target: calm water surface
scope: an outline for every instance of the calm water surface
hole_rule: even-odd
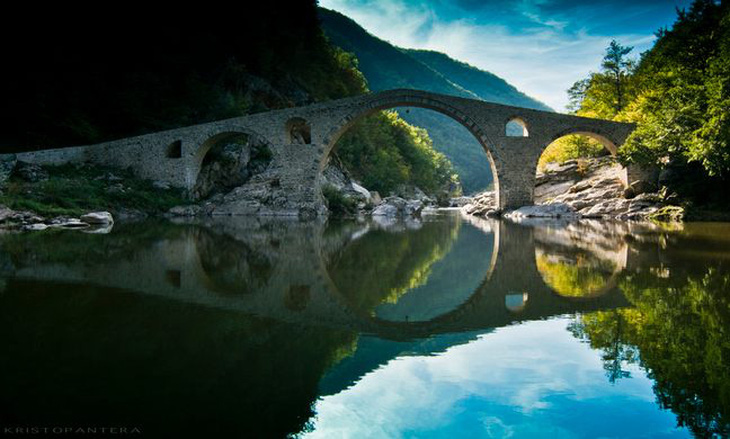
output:
[[[446,214],[406,223],[341,222],[317,223],[235,218],[196,224],[149,222],[116,225],[109,233],[90,234],[62,231],[0,236],[0,428],[67,427],[113,427],[140,430],[143,437],[479,437],[723,437],[730,434],[730,224],[688,224],[674,228],[601,222],[518,224],[472,219]]]

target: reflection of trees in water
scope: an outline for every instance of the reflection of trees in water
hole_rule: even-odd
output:
[[[622,378],[631,378],[630,372],[625,369],[625,364],[638,362],[638,351],[636,347],[625,342],[628,336],[626,332],[631,330],[632,326],[627,321],[625,310],[612,310],[590,313],[581,317],[579,322],[572,323],[569,327],[570,332],[576,337],[590,342],[592,348],[602,350],[603,366],[609,382],[613,383]]]
[[[265,254],[252,248],[245,243],[234,239],[226,235],[219,235],[207,229],[200,229],[196,235],[196,244],[202,267],[206,274],[212,290],[224,294],[248,294],[266,285],[273,273],[273,264]]]
[[[301,431],[314,415],[312,408],[318,394],[318,384],[325,371],[352,352],[356,343],[356,334],[352,332],[287,324],[237,313],[81,284],[60,284],[11,280],[0,300],[0,341],[4,349],[0,369],[0,404],[3,408],[0,420],[20,425],[118,425],[139,426],[147,437],[281,437]]]
[[[432,266],[446,255],[458,236],[460,225],[459,221],[426,222],[418,229],[394,233],[383,230],[374,230],[347,245],[329,258],[328,272],[339,291],[348,301],[353,309],[368,315],[372,315],[376,307],[383,303],[395,303],[405,294],[412,289],[427,282]]]
[[[632,362],[639,364],[655,382],[654,391],[661,406],[671,410],[678,416],[678,422],[700,437],[730,435],[730,306],[730,273],[726,267],[716,265],[699,271],[658,276],[656,271],[643,271],[625,278],[619,285],[635,308],[588,314],[579,318],[570,330],[577,336],[588,340],[593,348],[602,350],[605,367],[611,380],[626,376],[620,363]]]
[[[536,250],[536,262],[537,268],[545,283],[559,295],[569,297],[585,297],[599,292],[609,282],[612,275],[618,268],[614,261],[599,258],[589,252],[577,248],[573,248],[538,246]]]

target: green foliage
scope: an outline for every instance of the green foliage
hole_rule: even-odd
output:
[[[623,58],[630,50],[612,41],[603,64],[604,71],[574,85],[569,92],[572,106],[580,116],[609,117],[619,120],[635,122],[639,125],[619,152],[624,162],[654,165],[675,162],[681,163],[696,162],[701,164],[707,176],[726,176],[730,170],[730,117],[727,110],[730,106],[730,7],[728,2],[716,2],[709,0],[695,0],[687,11],[681,10],[672,28],[659,30],[656,45],[643,55],[636,69]]]
[[[115,169],[86,165],[82,166],[70,165],[45,167],[49,174],[48,180],[31,183],[12,177],[0,198],[0,203],[14,209],[30,210],[42,215],[52,216],[61,215],[77,215],[94,210],[108,210],[114,212],[124,209],[134,209],[146,212],[162,212],[185,202],[182,191],[178,189],[159,189],[154,187],[150,181],[136,179],[128,172]],[[106,178],[111,173],[124,180],[115,183],[109,182]]]
[[[626,57],[633,48],[621,46],[617,41],[613,40],[607,49],[601,66],[602,71],[591,73],[589,77],[575,82],[567,92],[569,99],[568,110],[580,116],[605,119],[615,119],[625,107],[628,100],[633,96],[634,90],[632,73],[634,68],[634,61]],[[568,160],[606,155],[607,151],[600,142],[582,135],[570,135],[558,139],[549,145],[540,158],[538,165],[539,169],[551,162],[563,162]]]
[[[364,186],[385,195],[395,191],[400,187],[406,185],[415,185],[428,194],[436,194],[440,191],[449,191],[458,186],[458,178],[447,158],[433,149],[433,145],[426,131],[410,125],[400,118],[395,111],[378,113],[364,118],[353,125],[339,140],[336,146],[338,155],[354,178],[362,182]]]
[[[570,328],[576,336],[590,341],[592,347],[603,351],[604,366],[611,381],[628,375],[621,364],[639,363],[655,382],[654,391],[661,406],[677,414],[679,424],[686,426],[698,437],[725,437],[730,431],[730,369],[726,366],[730,354],[730,298],[727,293],[730,289],[730,275],[720,265],[705,268],[704,273],[673,273],[671,278],[657,276],[648,271],[629,276],[621,282],[620,287],[634,308],[594,313],[583,316]]]
[[[575,159],[605,156],[608,152],[602,144],[592,139],[582,135],[569,135],[560,138],[550,144],[544,151],[540,157],[538,164],[538,169],[543,169],[547,163],[562,163],[569,160]]]
[[[331,213],[338,216],[344,216],[356,213],[357,209],[357,201],[353,198],[346,196],[340,191],[332,185],[325,185],[322,189],[322,193],[327,203],[328,208]]]
[[[360,239],[353,241],[330,260],[327,269],[335,285],[353,310],[364,315],[373,315],[379,305],[387,303],[397,303],[400,298],[411,290],[426,283],[431,273],[433,265],[444,258],[448,254],[459,235],[461,222],[425,222],[422,228],[404,233],[394,233],[381,230],[373,230]]]

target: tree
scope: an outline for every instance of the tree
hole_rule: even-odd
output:
[[[602,63],[603,73],[608,75],[612,82],[614,88],[615,98],[615,113],[618,114],[625,107],[625,97],[628,80],[634,67],[634,61],[625,57],[633,50],[633,47],[622,46],[616,40],[612,40],[607,49]]]

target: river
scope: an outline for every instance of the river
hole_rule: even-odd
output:
[[[446,213],[408,222],[337,221],[305,223],[263,218],[220,218],[192,224],[157,221],[116,224],[108,234],[58,230],[0,236],[0,427],[22,435],[38,429],[117,432],[116,437],[485,437],[685,437],[730,435],[730,223],[693,223],[671,226],[595,221],[516,224]]]

